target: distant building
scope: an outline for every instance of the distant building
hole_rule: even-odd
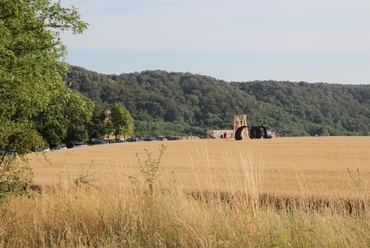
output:
[[[225,139],[223,138],[229,139],[233,139],[234,137],[235,132],[239,127],[243,126],[247,126],[247,116],[243,114],[239,114],[234,116],[234,120],[233,124],[234,128],[233,130],[209,130],[207,134],[208,139],[209,138],[218,139]],[[245,128],[242,133],[243,137],[248,137],[248,128]]]
[[[233,133],[235,133],[238,128],[242,126],[247,126],[247,115],[244,114],[234,115],[234,128]],[[248,137],[248,128],[244,128],[242,132],[242,137]]]
[[[233,138],[233,136],[234,130],[209,130],[207,134],[208,139],[209,138],[220,139],[226,138],[227,139]]]

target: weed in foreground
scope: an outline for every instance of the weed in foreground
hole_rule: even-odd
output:
[[[146,149],[144,149],[146,153],[147,157],[147,158],[144,163],[141,160],[138,153],[136,153],[136,157],[138,158],[138,162],[140,165],[140,170],[145,179],[145,181],[149,189],[149,192],[152,196],[154,192],[154,186],[155,182],[158,178],[163,170],[164,169],[160,169],[159,165],[160,165],[163,154],[166,148],[162,143],[160,150],[159,148],[159,154],[158,159],[156,159],[152,158],[152,153],[150,152]]]
[[[82,169],[81,171],[73,181],[77,188],[78,187],[84,185],[90,185],[94,183],[99,180],[99,177],[96,176],[96,173],[90,172],[91,166],[92,168],[93,161],[91,161],[90,167],[85,171]]]

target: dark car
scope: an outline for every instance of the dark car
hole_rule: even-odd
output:
[[[153,136],[148,136],[150,137],[147,137],[143,140],[146,141],[157,141],[157,137]]]
[[[125,141],[129,142],[133,142],[142,141],[142,139],[138,137],[133,137],[129,138]]]
[[[96,145],[106,144],[107,143],[103,140],[95,140],[94,143]]]
[[[67,149],[66,146],[67,145],[61,144],[51,144],[50,147],[51,150],[60,150]]]
[[[50,146],[51,150],[61,150],[61,146],[58,144],[53,144]]]
[[[66,146],[68,149],[73,148],[77,148],[84,147],[87,145],[83,142],[68,142],[67,141]]]
[[[173,135],[170,135],[166,137],[168,141],[169,140],[182,140],[182,137]]]
[[[94,140],[90,140],[88,143],[88,145],[98,145],[105,144],[107,143],[103,140],[99,140],[93,139]]]

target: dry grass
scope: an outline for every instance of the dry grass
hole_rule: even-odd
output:
[[[178,183],[189,189],[224,190],[243,190],[252,179],[257,184],[261,193],[294,195],[298,194],[330,196],[353,196],[358,193],[357,176],[359,170],[362,179],[370,178],[370,137],[308,137],[304,138],[277,138],[269,140],[247,140],[243,141],[225,140],[192,140],[157,142],[121,143],[57,151],[47,153],[48,161],[43,160],[40,155],[30,154],[30,161],[34,171],[35,183],[42,185],[52,184],[59,179],[61,174],[67,173],[72,177],[88,171],[101,178],[101,183],[114,184],[129,177],[140,177],[140,170],[135,154],[139,153],[145,159],[144,148],[148,149],[156,157],[162,144],[167,147],[161,165],[164,171],[161,177],[161,181],[167,181],[174,177]]]
[[[7,247],[272,247],[367,247],[370,243],[370,219],[368,198],[370,149],[370,137],[314,137],[308,138],[279,138],[268,140],[192,140],[157,142],[122,143],[52,152],[47,153],[47,162],[40,155],[30,154],[29,158],[35,174],[35,192],[42,190],[30,199],[21,198],[11,201],[9,206],[3,206],[0,229],[0,245]],[[165,169],[157,181],[156,190],[152,195],[148,190],[135,154],[139,153],[142,162],[146,159],[145,148],[156,158],[163,143],[166,147],[160,166]]]

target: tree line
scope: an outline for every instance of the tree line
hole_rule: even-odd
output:
[[[285,130],[286,136],[341,135],[369,135],[370,118],[370,85],[349,85],[318,83],[274,81],[227,82],[203,75],[178,72],[168,72],[159,70],[130,73],[126,73],[119,75],[106,75],[90,71],[77,66],[72,66],[64,79],[67,84],[96,103],[103,104],[122,103],[134,118],[135,133],[142,135],[156,135],[171,133],[176,133],[182,135],[194,135],[205,137],[209,129],[233,129],[233,115],[238,114],[247,114],[249,125],[266,125],[272,128],[279,128]]]

